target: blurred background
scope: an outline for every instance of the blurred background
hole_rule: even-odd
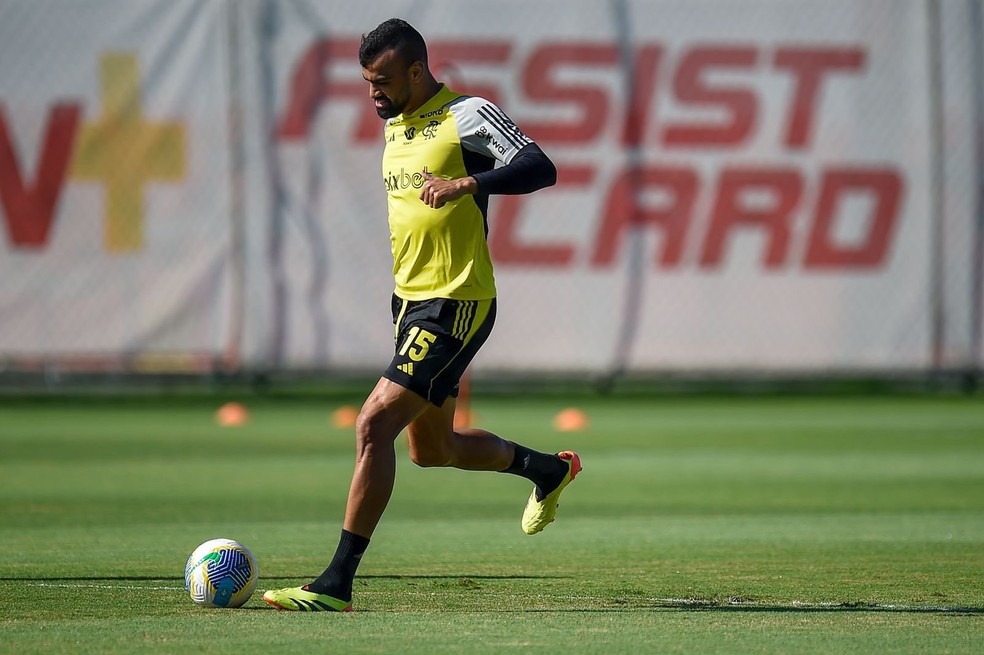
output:
[[[980,3],[975,0],[717,0],[413,1],[359,2],[316,0],[0,0],[0,386],[8,390],[121,389],[187,382],[285,384],[377,376],[390,357],[392,276],[381,159],[382,125],[372,108],[356,57],[360,36],[391,16],[406,18],[426,36],[435,74],[455,90],[495,100],[558,163],[558,186],[529,196],[495,198],[491,204],[489,241],[497,266],[499,317],[494,334],[471,367],[476,383],[558,381],[608,388],[641,380],[783,381],[866,380],[975,389],[984,360],[981,336],[984,148],[984,43]]]

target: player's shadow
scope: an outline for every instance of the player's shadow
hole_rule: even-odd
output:
[[[110,581],[146,581],[169,582],[177,581],[174,577],[160,576],[118,576],[92,575],[93,576],[38,577],[40,576],[22,577],[0,577],[0,582],[34,582],[41,583],[64,582],[87,582]],[[183,580],[179,580],[183,584]]]
[[[452,581],[471,580],[530,580],[553,579],[566,579],[574,576],[554,575],[479,575],[469,574],[447,575],[413,575],[391,574],[389,575],[358,575],[357,580],[448,580]],[[292,577],[264,577],[264,579],[275,580],[284,580],[297,579]]]
[[[963,615],[984,615],[984,607],[885,607],[800,607],[776,605],[772,606],[765,605],[750,607],[697,607],[690,605],[675,607],[667,605],[645,607],[637,606],[617,606],[605,608],[505,608],[497,607],[488,609],[487,613],[530,614],[606,614],[636,612],[683,610],[693,612],[743,612],[766,613],[825,614],[838,613],[879,613]],[[248,610],[277,610],[277,607],[261,604],[239,607],[235,611]],[[375,610],[357,609],[358,613],[386,613],[394,610]],[[461,611],[472,612],[473,608]],[[456,610],[443,610],[452,613]]]
[[[558,575],[482,575],[468,574],[446,575],[423,575],[381,574],[360,575],[355,581],[386,580],[399,580],[442,581],[461,582],[485,580],[536,580],[559,579],[569,579],[574,576]],[[269,576],[263,575],[260,580],[264,583],[271,581],[296,581],[302,579],[306,579],[305,576]]]
[[[859,613],[972,615],[984,615],[984,607],[976,606],[911,605],[883,603],[853,602],[813,604],[805,603],[790,604],[712,601],[683,599],[629,599],[613,597],[609,599],[598,598],[599,606],[588,608],[559,607],[551,608],[496,608],[495,612],[526,613],[563,613],[578,614],[659,611],[673,611],[739,613],[783,613],[806,614]],[[573,576],[553,575],[393,575],[359,575],[360,580],[411,580],[447,582],[455,586],[469,587],[476,586],[474,581],[487,580],[520,580],[565,579]],[[183,587],[183,580],[160,576],[118,576],[92,575],[88,576],[29,577],[15,576],[0,577],[0,582],[32,582],[38,584],[59,584],[109,582],[148,582],[171,583]],[[296,581],[304,576],[262,576],[261,580],[265,587],[277,586],[266,584],[271,581]],[[275,609],[261,604],[240,609]]]
[[[526,580],[549,579],[565,579],[573,576],[551,575],[406,575],[393,574],[391,575],[360,575],[357,579],[364,580],[478,580]],[[171,577],[155,576],[117,576],[93,575],[91,576],[40,577],[35,576],[27,577],[0,577],[0,582],[35,582],[39,583],[68,582],[134,581],[184,582]],[[262,575],[261,581],[286,581],[304,579],[304,575],[294,576],[270,576]]]

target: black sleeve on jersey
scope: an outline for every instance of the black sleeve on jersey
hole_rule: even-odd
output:
[[[477,194],[506,194],[510,195],[525,194],[556,184],[557,175],[556,166],[535,143],[529,143],[515,154],[509,164],[488,171],[475,173],[473,176],[478,186]]]

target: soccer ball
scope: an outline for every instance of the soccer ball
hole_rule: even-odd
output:
[[[186,589],[192,601],[199,605],[207,607],[240,607],[250,598],[256,586],[258,575],[258,568],[251,551],[233,539],[216,538],[205,542],[195,549],[187,561],[185,571],[185,579]]]

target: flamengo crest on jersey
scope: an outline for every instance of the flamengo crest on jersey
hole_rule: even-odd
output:
[[[388,120],[384,129],[385,147],[382,162],[383,183],[387,193],[396,295],[407,300],[438,298],[477,300],[495,298],[494,275],[487,242],[487,195],[466,195],[435,210],[419,200],[426,172],[438,177],[457,179],[492,169],[497,161],[508,164],[519,150],[532,142],[499,107],[486,99],[460,95],[442,86],[437,94],[411,115],[402,115]]]

